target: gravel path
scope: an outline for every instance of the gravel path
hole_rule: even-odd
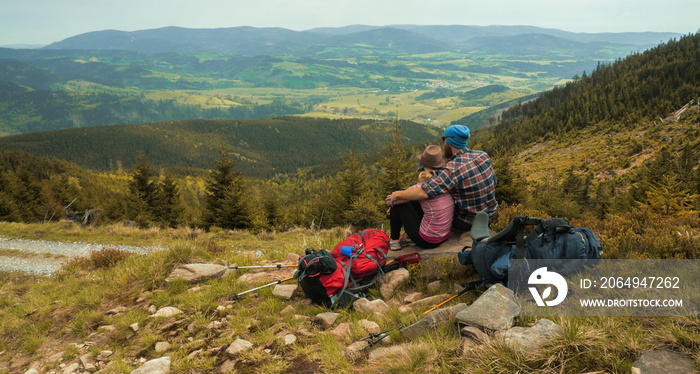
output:
[[[12,239],[0,236],[0,250],[11,251],[20,251],[17,256],[5,253],[0,255],[0,271],[17,271],[50,276],[71,258],[78,256],[87,256],[93,251],[99,251],[105,248],[112,248],[142,254],[159,249],[158,247],[138,247],[122,245],[111,245],[93,244],[78,242],[56,242],[40,240]]]

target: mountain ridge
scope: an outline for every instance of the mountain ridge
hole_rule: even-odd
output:
[[[172,26],[161,28],[131,31],[109,30],[95,31],[78,35],[50,44],[42,49],[66,49],[127,50],[147,52],[212,53],[254,55],[260,54],[271,55],[288,54],[305,55],[317,53],[319,49],[337,46],[338,41],[348,45],[368,42],[367,36],[383,35],[383,38],[371,38],[379,48],[392,42],[399,45],[422,44],[430,41],[434,44],[431,50],[451,51],[459,49],[459,45],[477,37],[511,37],[526,34],[541,34],[582,43],[600,42],[618,44],[628,44],[646,48],[656,45],[661,40],[667,40],[681,36],[681,34],[656,32],[628,33],[577,33],[531,26],[474,26],[456,25],[446,26],[396,25],[380,26],[352,25],[338,28],[318,28],[302,31],[296,31],[278,27],[257,28],[248,26],[206,29],[194,29]],[[401,30],[405,33],[390,32],[386,30]]]

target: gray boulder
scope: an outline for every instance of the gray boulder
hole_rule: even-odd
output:
[[[547,319],[541,319],[533,327],[514,327],[508,330],[496,332],[495,337],[503,340],[509,346],[520,349],[527,353],[534,353],[554,338],[561,336],[563,332],[563,328],[552,321]]]
[[[513,291],[499,283],[492,286],[483,294],[470,306],[458,313],[455,317],[458,322],[465,324],[496,331],[510,329],[514,324],[514,318],[520,314],[521,310],[520,306],[515,301]]]
[[[145,362],[142,366],[131,372],[131,374],[168,374],[170,371],[171,361],[170,357],[165,356],[163,357]]]
[[[689,358],[682,354],[671,350],[657,350],[646,352],[633,364],[631,374],[655,374],[698,373],[693,366],[693,361]]]
[[[224,275],[228,269],[226,266],[213,264],[192,264],[180,265],[174,269],[166,280],[166,282],[171,282],[177,279],[183,279],[191,283],[198,282],[204,280],[218,278]]]
[[[439,325],[449,323],[454,323],[454,319],[457,314],[468,307],[464,302],[450,307],[442,308],[427,313],[425,317],[413,324],[401,330],[401,335],[408,338],[412,338],[420,335],[427,331],[435,330]]]

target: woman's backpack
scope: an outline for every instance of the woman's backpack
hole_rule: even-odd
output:
[[[387,254],[389,250],[389,237],[385,232],[375,229],[367,229],[359,233],[353,234],[344,240],[337,244],[331,252],[332,256],[338,261],[344,263],[346,268],[350,268],[352,277],[357,279],[369,276],[381,271],[381,268],[387,263]]]
[[[561,275],[571,274],[577,271],[585,265],[591,265],[602,256],[602,248],[598,239],[590,229],[579,227],[575,228],[565,219],[560,218],[544,219],[531,217],[515,216],[505,229],[493,236],[488,236],[488,214],[477,213],[472,229],[472,250],[458,253],[458,261],[464,265],[473,264],[486,284],[508,283],[508,273],[512,259],[557,260],[577,260],[575,261],[561,261],[562,266],[556,270]],[[524,231],[527,226],[535,226],[533,230],[529,235],[525,236]]]
[[[383,272],[381,267],[386,264],[389,238],[387,234],[380,230],[368,229],[358,234],[354,234],[339,243],[332,252],[322,250],[307,249],[304,256],[299,259],[299,264],[295,276],[305,295],[315,303],[333,309],[337,307],[346,307],[350,305],[356,300],[365,296],[366,290],[374,285]]]

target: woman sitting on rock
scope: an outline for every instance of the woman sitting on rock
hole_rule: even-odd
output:
[[[423,249],[432,249],[437,247],[449,238],[454,212],[454,202],[451,194],[440,194],[431,199],[426,199],[418,201],[408,201],[399,199],[394,193],[386,197],[386,202],[390,207],[389,211],[390,227],[390,250],[401,250],[399,239],[402,226],[407,237],[416,245]],[[446,161],[439,146],[431,145],[416,156],[422,166],[419,176],[420,183],[406,189],[420,188],[421,184],[431,179],[435,175],[435,171],[445,166]]]

